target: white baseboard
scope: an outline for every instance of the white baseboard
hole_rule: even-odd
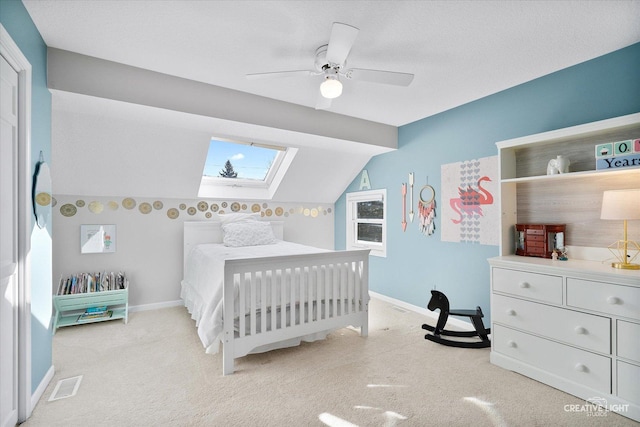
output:
[[[28,417],[30,417],[33,410],[40,399],[44,393],[47,387],[53,378],[55,374],[55,369],[53,364],[49,369],[36,389],[33,393],[31,397],[31,406],[29,410]]]
[[[406,309],[433,319],[437,321],[440,312],[433,312],[425,308],[419,307],[375,292],[369,291],[370,296],[373,298],[379,299],[404,309]],[[469,323],[451,316],[449,316],[447,323],[462,329],[472,331],[476,329]]]
[[[185,305],[184,304],[183,300],[175,300],[171,301],[156,303],[139,305],[133,306],[129,306],[129,312],[133,312],[144,311],[181,306]]]

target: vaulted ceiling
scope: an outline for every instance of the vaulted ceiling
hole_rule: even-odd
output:
[[[328,42],[333,22],[343,22],[361,29],[348,58],[348,66],[411,73],[416,76],[408,88],[345,80],[343,95],[334,100],[328,112],[393,126],[406,124],[610,52],[640,41],[640,1],[200,1],[144,0],[132,1],[22,0],[48,46],[198,82],[293,104],[308,111],[309,116],[327,112],[314,110],[321,76],[291,77],[272,80],[247,80],[245,74],[272,71],[313,69],[315,49]],[[118,105],[124,101],[54,90],[54,167],[67,168],[69,160],[55,154],[82,156],[73,147],[113,143],[120,151],[110,157],[136,156],[134,163],[164,170],[165,174],[136,178],[129,171],[120,184],[109,183],[112,192],[134,191],[154,196],[190,196],[196,193],[197,162],[207,135],[214,133],[220,120],[179,112],[149,110],[150,106],[127,106],[127,117],[118,117]],[[302,157],[325,159],[312,168],[313,161],[295,166],[301,171],[276,198],[298,200],[313,191],[324,202],[335,200],[370,157],[386,150],[356,138],[336,138],[297,132],[261,128],[226,119],[224,132],[256,134],[268,141],[287,140],[311,150]],[[179,163],[164,128],[184,129],[183,140],[193,142]],[[335,165],[345,172],[326,187],[314,183],[336,173],[328,159],[339,158],[342,147],[353,153],[354,162]],[[57,181],[65,193],[104,191],[105,183],[97,183],[91,188],[80,188],[77,180],[59,175]],[[159,157],[154,164],[146,165],[154,146]],[[137,136],[133,142],[122,138],[135,128]],[[310,186],[304,191],[295,189],[301,178]],[[161,189],[152,185],[159,180],[172,183]],[[162,117],[161,123],[149,124],[151,117]],[[114,125],[102,127],[97,135],[97,122]],[[153,166],[175,160],[177,164]],[[181,139],[174,134],[173,143]]]

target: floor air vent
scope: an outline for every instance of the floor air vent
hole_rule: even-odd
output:
[[[57,384],[51,396],[47,401],[53,401],[62,399],[74,396],[77,392],[83,376],[82,375],[74,377],[60,380]]]

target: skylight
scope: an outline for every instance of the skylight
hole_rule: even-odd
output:
[[[288,148],[259,143],[233,141],[214,137],[210,141],[207,156],[202,174],[202,179],[199,192],[199,197],[239,197],[268,198],[272,196],[291,162],[297,150],[293,148]],[[224,189],[230,187],[234,188],[233,192]],[[247,191],[238,191],[243,188]]]
[[[281,155],[285,150],[279,147],[269,147],[251,143],[247,144],[232,142],[216,139],[211,139],[206,161],[203,172],[203,177],[209,177],[225,179],[233,179],[265,181],[268,177],[272,166],[276,166]]]

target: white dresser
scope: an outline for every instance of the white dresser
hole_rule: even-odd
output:
[[[490,259],[491,271],[492,363],[520,373],[584,399],[603,398],[611,409],[640,422],[640,271],[621,271],[599,262],[573,260],[562,261],[514,256],[503,256]]]
[[[517,372],[584,399],[599,401],[609,409],[640,422],[640,270],[620,270],[603,261],[612,256],[605,248],[622,236],[622,221],[604,221],[599,218],[603,190],[637,188],[640,182],[640,167],[595,171],[595,144],[640,138],[640,113],[564,129],[498,142],[500,177],[500,256],[490,259],[492,349],[490,359],[493,364]],[[566,224],[565,244],[569,247],[567,262],[515,255],[515,227],[517,223],[536,224]],[[571,162],[568,174],[546,175],[546,163],[558,155],[568,157]],[[629,239],[640,240],[640,221],[629,221]]]

